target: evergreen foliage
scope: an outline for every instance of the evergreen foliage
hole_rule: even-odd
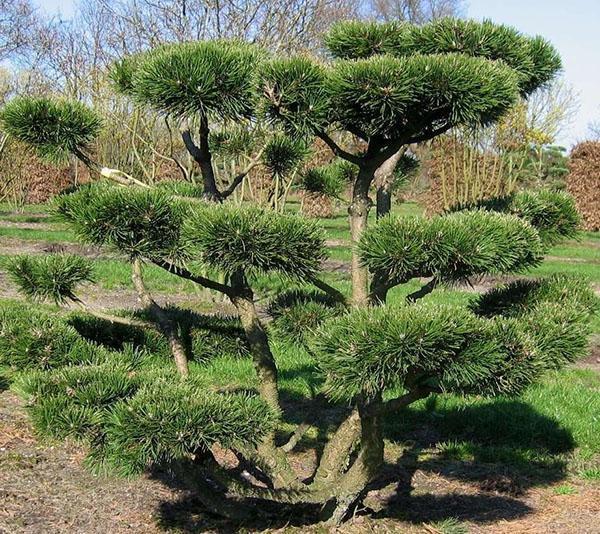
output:
[[[580,222],[580,216],[577,211],[574,199],[566,192],[546,190],[532,191],[519,191],[511,196],[487,199],[476,204],[462,205],[456,206],[452,211],[479,209],[514,214],[527,221],[537,229],[543,242],[547,246],[553,245],[564,239],[576,238]]]
[[[561,69],[561,61],[555,49],[545,40],[539,36],[531,38],[524,36],[513,28],[486,20],[481,22],[447,18],[428,23],[422,26],[414,26],[395,22],[381,23],[350,21],[335,24],[326,37],[325,42],[329,50],[335,57],[349,59],[367,58],[376,55],[386,54],[398,57],[415,55],[448,54],[458,53],[474,57],[480,57],[490,60],[501,60],[519,74],[519,83],[522,94],[528,94],[551,79],[557,70]]]
[[[566,274],[556,274],[549,277],[536,279],[520,279],[490,290],[474,299],[470,308],[479,315],[489,317],[500,315],[508,317],[525,315],[540,304],[551,303],[574,306],[583,312],[591,315],[600,309],[600,301],[591,288],[588,281],[580,277]]]
[[[421,384],[441,390],[493,395],[505,394],[517,395],[544,372],[575,360],[584,354],[589,327],[584,316],[573,307],[545,304],[536,308],[521,321],[514,318],[489,320],[479,318],[465,310],[454,306],[438,306],[417,304],[400,308],[380,308],[368,311],[360,310],[327,322],[312,340],[325,381],[324,390],[333,401],[350,400],[360,396],[371,398],[386,392]]]
[[[295,289],[281,293],[270,302],[268,310],[273,319],[271,326],[277,335],[288,340],[299,343],[307,343],[310,337],[321,324],[328,319],[341,315],[344,311],[343,306],[324,293],[302,289]]]
[[[117,403],[106,418],[105,439],[99,460],[126,475],[136,474],[151,466],[189,459],[217,442],[226,447],[245,446],[259,441],[261,436],[273,428],[276,418],[262,399],[244,394],[212,394],[193,384],[158,383],[141,388],[130,400]]]
[[[347,173],[352,171],[345,166],[335,163],[323,166],[310,168],[301,174],[300,180],[298,186],[303,190],[308,192],[321,194],[331,198],[339,198],[348,184],[347,179]]]
[[[315,223],[293,214],[278,214],[255,207],[216,206],[196,209],[186,222],[184,233],[185,244],[191,254],[195,254],[204,263],[210,267],[231,274],[241,271],[249,275],[275,273],[294,278],[305,278],[314,275],[320,268],[320,262],[325,256],[323,232]]]
[[[253,72],[261,54],[258,49],[249,45],[231,41],[208,41],[168,45],[130,61],[118,64],[112,78],[138,103],[150,106],[161,112],[176,116],[192,116],[197,113],[207,117],[230,120],[251,116],[253,112],[254,84]]]
[[[33,147],[40,157],[52,163],[61,164],[66,162],[71,154],[76,154],[85,160],[92,144],[101,129],[101,120],[93,111],[80,102],[57,100],[46,98],[18,97],[13,99],[4,106],[0,112],[0,124],[2,128],[8,135]]]
[[[131,257],[165,257],[180,258],[182,254],[180,243],[180,233],[186,206],[177,201],[169,194],[160,190],[126,189],[99,184],[79,188],[76,192],[59,196],[56,203],[58,213],[68,222],[72,224],[79,239],[90,244],[110,247]]]
[[[295,139],[282,134],[276,134],[265,145],[262,157],[264,165],[267,167],[272,175],[283,177],[289,174],[307,157],[309,150],[305,141],[301,139]]]
[[[428,219],[416,217],[385,217],[365,232],[359,244],[361,259],[370,271],[392,282],[404,282],[415,277],[432,276],[445,281],[457,281],[480,275],[519,272],[538,264],[542,258],[542,246],[536,231],[531,225],[515,216],[498,214],[481,211],[470,211],[441,216]]]
[[[470,307],[411,303],[441,282],[468,281],[481,275],[518,273],[538,265],[547,246],[576,233],[578,217],[571,198],[556,192],[519,193],[431,218],[385,216],[369,229],[370,189],[384,163],[411,144],[428,140],[453,127],[487,125],[497,120],[514,102],[550,80],[561,66],[555,50],[545,41],[493,23],[445,19],[421,26],[400,23],[348,22],[334,26],[325,40],[335,62],[304,57],[269,57],[255,46],[226,40],[170,44],[125,58],[114,66],[111,78],[123,93],[177,121],[186,148],[200,169],[203,186],[179,182],[149,185],[112,168],[101,172],[126,187],[116,188],[99,182],[58,197],[55,208],[83,242],[115,250],[131,260],[133,284],[147,310],[108,316],[109,322],[77,314],[66,316],[18,307],[0,309],[0,364],[19,374],[15,387],[27,397],[37,431],[52,438],[81,440],[89,445],[91,466],[129,475],[191,461],[186,476],[198,478],[198,498],[215,513],[229,512],[229,497],[250,496],[255,502],[314,503],[338,522],[348,515],[384,464],[384,441],[380,429],[385,418],[429,394],[517,395],[548,370],[556,369],[585,355],[590,316],[598,310],[598,299],[583,281],[565,276],[514,282],[472,300]],[[265,167],[277,180],[299,168],[313,135],[322,140],[339,160],[300,174],[302,190],[337,198],[348,185],[353,194],[349,210],[353,242],[353,308],[340,291],[317,277],[326,253],[323,229],[298,215],[223,202],[246,176],[243,171],[221,192],[210,157],[239,155]],[[36,147],[42,156],[58,160],[73,154],[95,169],[87,153],[101,124],[85,106],[42,99],[15,99],[3,110],[0,120],[9,134]],[[314,477],[299,476],[288,456],[312,421],[309,410],[286,444],[276,445],[291,413],[307,406],[282,407],[277,362],[290,355],[272,352],[271,333],[281,338],[276,348],[299,342],[309,349],[295,354],[293,383],[318,370],[318,379],[312,408],[325,411],[324,422],[340,410],[326,401],[346,403],[351,409],[320,454]],[[75,286],[91,279],[91,267],[81,258],[61,255],[14,259],[9,268],[21,291],[35,299],[75,300]],[[229,299],[237,317],[204,316],[177,307],[161,307],[144,286],[142,259]],[[258,281],[276,290],[271,274],[313,285],[322,292],[298,289],[277,295],[268,308],[274,322],[265,325],[253,290]],[[432,280],[402,305],[384,307],[387,289],[423,276]],[[216,444],[238,456],[240,468],[228,469],[209,450]],[[394,171],[405,177],[417,163],[405,155]],[[337,144],[336,130],[352,135],[352,149]],[[279,126],[266,133],[263,119]]]
[[[95,344],[82,339],[74,328],[64,323],[61,318],[43,311],[36,311],[26,306],[3,306],[0,311],[0,364],[16,370],[33,369],[52,369],[73,364],[102,362],[111,356],[110,352]]]
[[[12,280],[24,295],[38,301],[50,300],[59,303],[75,299],[75,289],[80,283],[93,281],[93,267],[91,263],[81,256],[66,254],[52,254],[45,256],[36,257],[28,256],[18,256],[11,258],[6,267]]]

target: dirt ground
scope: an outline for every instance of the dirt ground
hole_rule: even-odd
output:
[[[220,521],[203,512],[201,506],[187,490],[175,487],[166,475],[129,480],[93,475],[83,465],[84,449],[72,444],[40,443],[33,434],[22,401],[11,391],[3,391],[0,395],[0,533],[5,534],[86,533],[237,532],[322,532],[360,533],[366,532],[433,533],[453,532],[442,527],[444,520],[453,519],[473,533],[507,534],[512,533],[545,533],[584,534],[600,533],[600,484],[568,481],[556,482],[545,487],[528,487],[527,481],[516,481],[500,473],[487,472],[479,466],[464,474],[464,466],[452,466],[441,469],[411,470],[392,467],[387,477],[394,482],[372,491],[364,502],[369,510],[361,511],[348,523],[337,529],[297,524],[299,518],[289,514],[258,524],[241,527]],[[568,484],[568,494],[561,494],[559,489]]]

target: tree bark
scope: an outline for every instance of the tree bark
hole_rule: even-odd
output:
[[[351,268],[352,288],[352,304],[357,307],[364,307],[368,305],[368,270],[361,263],[357,245],[368,223],[368,217],[372,202],[368,195],[369,188],[375,176],[376,167],[368,163],[363,163],[361,167],[353,188],[352,201],[348,209],[351,234],[353,244]]]
[[[382,164],[376,172],[376,210],[377,218],[385,216],[391,211],[392,191],[394,180],[394,172],[398,162],[405,152],[405,147],[398,150]]]
[[[212,156],[210,151],[208,138],[210,131],[206,117],[200,118],[199,137],[199,146],[194,143],[187,120],[183,122],[180,130],[185,147],[200,167],[201,174],[203,181],[203,198],[208,201],[215,202],[222,202],[222,196],[217,187],[215,175],[212,163]]]
[[[379,397],[368,403],[358,400],[358,410],[360,417],[361,436],[360,451],[354,463],[341,479],[336,489],[336,506],[328,521],[332,524],[338,524],[342,522],[351,508],[362,495],[366,487],[378,473],[380,468],[383,463],[384,449],[383,435],[381,422],[377,407],[382,403]]]
[[[187,378],[189,374],[188,360],[185,347],[177,331],[177,327],[162,308],[154,300],[147,290],[143,281],[141,262],[137,257],[133,262],[132,267],[132,281],[142,303],[148,310],[157,324],[159,329],[168,340],[171,352],[174,358],[176,366],[182,378]]]
[[[325,447],[311,487],[318,489],[325,486],[329,487],[333,485],[341,475],[343,471],[347,466],[351,452],[360,436],[361,430],[361,423],[358,409],[355,408],[345,420],[340,425]]]
[[[242,326],[249,344],[255,367],[258,375],[259,381],[258,389],[261,396],[275,411],[280,411],[278,390],[277,383],[278,375],[275,361],[270,349],[266,332],[258,316],[253,300],[252,294],[248,288],[246,295],[233,296],[231,300],[238,312]]]

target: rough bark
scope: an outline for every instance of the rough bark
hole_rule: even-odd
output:
[[[312,487],[317,488],[327,486],[331,486],[338,480],[348,463],[350,454],[360,436],[361,428],[361,424],[358,409],[354,409],[346,419],[341,424],[325,446],[321,459],[313,480]]]
[[[252,293],[247,287],[243,294],[231,297],[232,302],[238,312],[242,326],[249,344],[259,381],[258,389],[261,396],[273,409],[280,410],[277,384],[278,373],[274,358],[271,352],[266,331],[259,318],[253,300]]]
[[[212,156],[210,151],[208,138],[210,132],[207,119],[203,116],[200,120],[199,135],[199,145],[194,142],[187,120],[183,122],[180,129],[182,139],[187,150],[192,156],[199,166],[203,182],[203,196],[205,200],[213,202],[222,202],[222,197],[217,187],[215,175],[212,163]]]
[[[361,167],[353,188],[351,204],[348,209],[351,234],[353,245],[351,267],[352,289],[352,304],[357,307],[363,307],[368,305],[368,270],[361,263],[357,245],[363,233],[367,227],[368,217],[372,202],[368,194],[370,186],[375,176],[376,167],[372,165],[363,163]]]
[[[161,306],[156,303],[146,288],[143,279],[141,261],[137,258],[133,261],[132,268],[132,281],[135,288],[142,303],[149,311],[151,315],[156,322],[160,331],[167,337],[172,354],[178,371],[183,378],[188,377],[189,373],[188,360],[184,344],[181,339],[177,330],[177,326],[168,316]]]
[[[376,212],[377,218],[385,216],[391,211],[392,193],[394,178],[394,172],[399,160],[405,152],[405,147],[396,152],[380,166],[376,173]]]
[[[360,418],[361,433],[360,444],[360,451],[354,463],[341,479],[339,484],[336,488],[336,506],[328,521],[333,524],[338,524],[342,522],[351,508],[362,495],[367,485],[374,479],[383,463],[384,445],[381,421],[377,408],[381,403],[382,399],[378,398],[368,403],[358,401],[358,410]]]

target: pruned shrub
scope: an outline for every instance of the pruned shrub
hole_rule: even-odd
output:
[[[61,317],[43,312],[37,312],[26,306],[3,306],[0,310],[0,364],[17,370],[34,369],[54,369],[62,366],[87,363],[98,363],[110,359],[110,352],[97,344],[83,339],[73,327],[65,323]]]

